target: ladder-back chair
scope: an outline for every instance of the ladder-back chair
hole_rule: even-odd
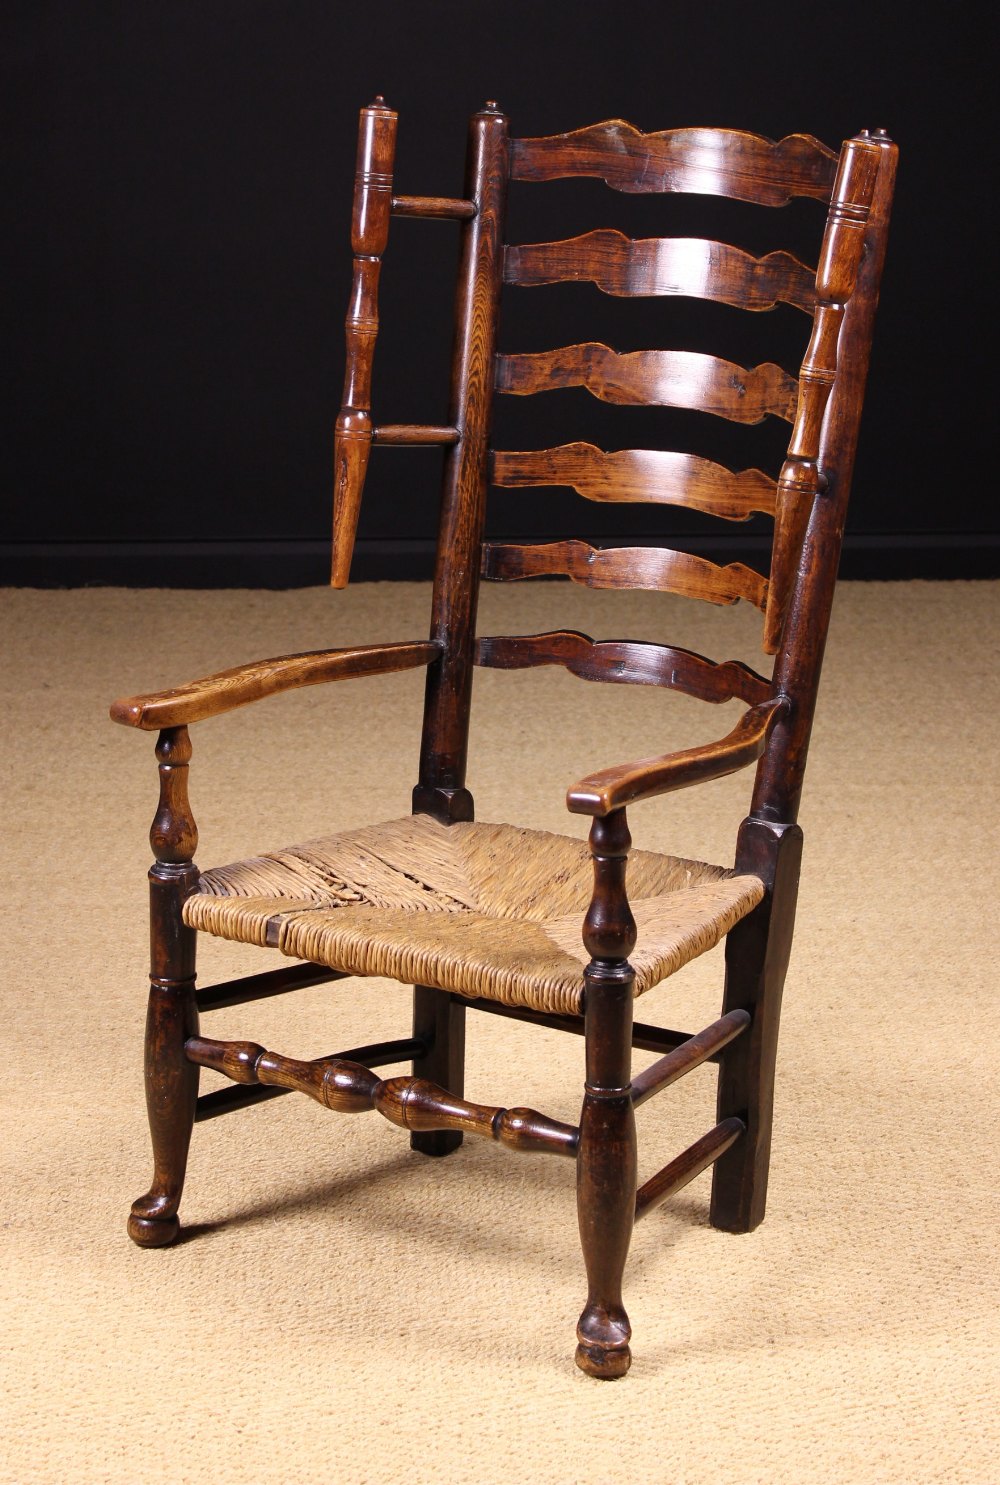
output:
[[[113,705],[115,721],[159,733],[160,800],[151,833],[152,970],[146,1041],[146,1090],[154,1156],[152,1188],[132,1206],[128,1233],[143,1247],[172,1243],[193,1123],[296,1088],[338,1112],[376,1109],[430,1156],[453,1152],[466,1132],[575,1160],[588,1297],[578,1325],[577,1364],[594,1377],[620,1377],[631,1363],[621,1281],[633,1223],[712,1164],[711,1223],[728,1231],[750,1231],[764,1217],[779,1009],[791,940],[802,838],[796,819],[849,490],[898,151],[882,130],[860,132],[836,153],[805,134],[774,142],[754,134],[701,128],[646,134],[619,120],[544,138],[509,139],[507,121],[492,102],[471,119],[465,196],[457,200],[392,194],[397,115],[380,99],[361,111],[344,404],[336,425],[333,586],[347,584],[369,451],[378,444],[444,446],[444,477],[429,639],[280,657]],[[426,666],[426,705],[412,816],[199,873],[193,861],[197,835],[186,793],[190,724],[288,688]],[[569,788],[567,807],[592,819],[589,843],[512,825],[476,823],[465,773],[473,667],[509,669],[555,664],[586,680],[670,687],[715,704],[738,698],[747,711],[722,740],[602,770]],[[593,339],[543,352],[496,353],[500,289],[570,280],[595,285],[608,296],[678,295],[758,311],[791,304],[812,320],[798,378],[770,362],[752,368],[675,347],[620,353]],[[568,240],[504,244],[508,184],[594,176],[616,192],[709,194],[774,208],[804,196],[827,206],[814,270],[783,250],[758,258],[734,246],[691,238],[632,238],[601,229]],[[392,215],[457,220],[462,230],[450,412],[444,426],[372,425],[370,392],[380,266]],[[762,651],[775,656],[772,677],[663,644],[591,639],[579,633],[476,637],[478,582],[560,575],[591,587],[656,589],[727,605],[743,598],[763,611]],[[778,478],[687,453],[598,447],[581,441],[524,452],[489,450],[493,396],[582,386],[604,402],[699,409],[746,424],[778,417],[793,427]],[[758,512],[774,518],[770,575],[663,548],[483,541],[489,483],[502,488],[562,485],[595,502],[660,502],[739,522]],[[415,985],[412,1034],[317,1061],[294,1060],[249,1042],[222,1042],[200,1034],[199,1013],[351,975],[385,975]],[[578,1127],[529,1109],[478,1105],[463,1098],[464,1022],[468,1006],[584,1034],[586,1076]],[[727,868],[631,849],[625,808],[659,794],[723,776],[756,763],[751,803]],[[707,1060],[718,1064],[717,1121],[710,1131],[638,1188],[634,1108]],[[720,1018],[694,1036],[633,1023],[633,999],[726,936],[726,983]],[[300,962],[221,986],[194,988],[197,931],[264,946]],[[224,1072],[235,1085],[198,1097],[199,1067]],[[632,1046],[662,1053],[632,1079]],[[382,1076],[376,1069],[411,1061],[412,1076]]]

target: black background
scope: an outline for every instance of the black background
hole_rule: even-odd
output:
[[[3,555],[7,581],[34,583],[296,584],[326,580],[333,420],[339,405],[350,256],[348,240],[357,109],[379,91],[400,114],[395,188],[403,193],[461,194],[466,116],[495,97],[518,135],[545,134],[620,115],[646,130],[696,124],[746,128],[772,137],[807,130],[833,146],[862,127],[886,127],[902,148],[900,177],[843,571],[854,575],[980,576],[997,571],[997,500],[987,474],[995,424],[986,355],[994,250],[986,190],[994,174],[984,37],[967,8],[951,7],[934,30],[912,8],[623,3],[382,3],[132,2],[15,5],[6,65],[10,75],[7,308],[12,318]],[[445,421],[457,228],[450,223],[394,221],[385,263],[375,384],[376,421]],[[436,523],[438,452],[379,450],[372,455],[356,574],[423,575]],[[681,301],[610,301],[590,287],[519,291],[501,328],[504,348],[540,349],[572,310],[572,339],[605,339],[622,350],[689,341]],[[504,401],[495,442],[511,448],[586,436],[609,447],[669,442],[672,430],[702,436],[679,415],[646,409],[600,409],[581,391]],[[701,526],[678,513],[587,506],[560,492],[494,497],[491,528],[501,534],[674,535],[697,544]],[[619,196],[592,182],[550,191],[552,237],[612,224],[640,236],[686,229],[685,203]],[[818,207],[803,201],[774,214],[721,202],[697,229],[763,252],[816,227]],[[802,347],[802,316],[784,309],[741,331],[743,360],[769,359],[760,322]],[[731,463],[775,462],[774,431],[747,429]],[[735,359],[730,310],[712,305],[706,348]],[[511,203],[511,240],[547,235],[520,215],[547,191]],[[752,557],[754,527],[731,531]]]

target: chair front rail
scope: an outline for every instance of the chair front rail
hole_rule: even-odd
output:
[[[194,1121],[199,1122],[296,1091],[294,1087],[286,1085],[234,1083],[198,1098]],[[426,1054],[427,1046],[420,1038],[404,1038],[365,1046],[317,1059],[317,1063],[330,1063],[336,1061],[349,1061],[370,1068],[407,1061]]]
[[[193,1063],[219,1071],[242,1085],[262,1084],[303,1092],[329,1109],[352,1114],[375,1109],[396,1126],[411,1131],[455,1130],[491,1138],[513,1150],[555,1153],[575,1159],[579,1138],[579,1129],[526,1108],[509,1109],[471,1103],[426,1080],[407,1076],[381,1081],[371,1069],[358,1062],[342,1058],[305,1061],[282,1056],[251,1042],[224,1042],[194,1036],[185,1042],[185,1056]]]
[[[694,1069],[715,1056],[750,1026],[751,1018],[747,1011],[738,1009],[727,1014],[668,1053],[653,1064],[632,1078],[632,1103],[637,1107]]]
[[[636,1222],[678,1191],[711,1165],[747,1131],[743,1119],[731,1117],[718,1124],[642,1185],[636,1193],[635,1216]]]
[[[331,582],[334,587],[347,586],[370,449],[372,428],[371,405],[373,359],[379,327],[378,292],[382,258],[387,246],[392,203],[392,182],[398,117],[381,96],[360,112],[351,237],[353,257],[352,287],[345,327],[346,348],[344,385],[340,411],[335,424],[333,556]]]

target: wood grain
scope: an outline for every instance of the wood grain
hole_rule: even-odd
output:
[[[459,220],[468,220],[474,217],[477,211],[476,203],[471,200],[456,198],[404,195],[393,195],[391,199],[392,214],[396,216],[428,219]]]
[[[650,350],[620,353],[600,342],[587,342],[542,352],[509,354],[497,357],[497,390],[520,396],[564,388],[583,387],[599,400],[618,405],[659,405],[699,410],[746,424],[757,424],[770,414],[791,422],[795,413],[798,385],[797,380],[774,362],[747,368],[712,355],[688,351]]]
[[[641,589],[669,592],[726,606],[744,598],[762,610],[766,604],[766,579],[744,564],[735,563],[722,567],[692,554],[652,547],[614,548],[599,549],[577,539],[547,544],[525,545],[486,543],[483,548],[482,577],[493,580],[512,581],[539,576],[566,576],[585,587],[610,589]]]
[[[829,200],[837,163],[836,154],[810,135],[794,134],[777,141],[742,131],[710,128],[674,129],[646,134],[619,118],[563,134],[511,140],[511,179],[526,181],[547,181],[569,176],[596,176],[615,189],[627,193],[674,192],[721,195],[765,205],[781,206],[797,195]]]
[[[494,396],[494,370],[508,167],[506,119],[490,102],[470,120],[464,195],[476,203],[476,216],[462,224],[448,423],[459,430],[460,440],[445,455],[431,617],[431,637],[440,648],[441,660],[428,670],[418,781],[413,794],[413,807],[447,821],[472,818],[473,800],[465,785],[475,629],[479,586],[479,554],[485,518],[488,446]]]
[[[746,1010],[735,1010],[728,1013],[666,1054],[633,1078],[631,1095],[634,1108],[638,1107],[697,1067],[716,1056],[750,1026],[751,1018]]]
[[[335,424],[333,549],[331,585],[339,589],[347,585],[371,443],[371,383],[374,351],[378,330],[378,288],[381,260],[387,244],[392,194],[392,178],[398,117],[381,96],[360,112],[352,223],[353,275],[351,297],[345,324],[346,344],[345,377],[341,409]]]
[[[811,314],[815,304],[814,272],[787,252],[778,251],[759,259],[736,247],[715,241],[683,238],[631,239],[616,229],[598,229],[572,239],[507,246],[504,261],[504,282],[527,287],[570,281],[590,281],[607,294],[620,297],[684,296],[724,303],[750,311],[770,311],[781,301]]]
[[[367,1066],[338,1057],[307,1061],[286,1057],[252,1042],[222,1041],[196,1036],[187,1039],[184,1050],[189,1062],[218,1071],[241,1085],[260,1084],[303,1092],[331,1110],[350,1114],[376,1110],[396,1126],[412,1131],[458,1130],[491,1138],[515,1151],[557,1153],[574,1159],[578,1141],[578,1129],[527,1108],[507,1108],[471,1103],[424,1079],[409,1076],[382,1080]]]
[[[643,1184],[636,1193],[635,1220],[639,1220],[685,1186],[716,1161],[746,1133],[746,1128],[741,1118],[733,1117],[721,1122]]]
[[[113,721],[144,730],[172,727],[202,720],[287,690],[322,683],[425,666],[437,658],[440,649],[432,642],[422,641],[311,652],[268,659],[227,670],[173,689],[116,700],[109,711]]]
[[[524,451],[494,451],[491,476],[495,485],[507,488],[523,488],[549,484],[568,486],[588,500],[606,503],[647,503],[683,506],[732,520],[745,520],[757,512],[774,515],[776,499],[776,481],[757,468],[735,471],[702,457],[678,451],[627,449],[607,452],[588,442],[576,442],[547,449]]]
[[[434,445],[451,446],[459,441],[459,433],[456,428],[442,425],[388,424],[378,426],[372,430],[372,443],[388,446],[415,446]]]
[[[752,707],[729,734],[721,740],[661,756],[610,767],[591,774],[572,787],[567,794],[567,808],[573,813],[604,816],[629,804],[728,775],[756,762],[762,755],[772,723],[788,706],[785,701],[773,697]]]
[[[150,1189],[132,1203],[127,1225],[128,1236],[141,1248],[171,1245],[179,1233],[178,1209],[182,1193],[198,1092],[198,1071],[184,1058],[184,1039],[199,1032],[199,1020],[195,992],[197,935],[182,920],[183,902],[195,889],[200,875],[193,859],[199,838],[188,795],[188,771],[193,749],[185,726],[161,730],[156,745],[160,791],[149,837],[155,860],[149,872],[150,946],[150,981],[145,1034],[144,1081],[154,1169]]]
[[[765,621],[764,646],[767,653],[776,653],[813,501],[827,489],[827,479],[818,460],[824,415],[837,375],[839,342],[846,308],[856,285],[870,209],[879,168],[881,150],[872,140],[847,140],[843,150],[823,240],[816,283],[817,303],[813,329],[799,376],[800,393],[787,457],[779,477],[770,589]]]
[[[477,642],[476,663],[481,666],[504,669],[519,669],[551,664],[561,665],[582,679],[625,684],[645,684],[677,689],[703,700],[718,704],[738,697],[752,706],[769,698],[771,683],[739,661],[715,662],[688,650],[639,641],[596,641],[577,631],[556,631],[537,635],[481,637]]]

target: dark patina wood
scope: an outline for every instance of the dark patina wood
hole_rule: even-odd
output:
[[[372,432],[372,443],[390,446],[447,446],[457,444],[460,436],[457,429],[449,426],[401,424],[377,426]]]
[[[569,486],[589,500],[614,503],[633,502],[687,506],[711,515],[742,521],[756,512],[774,514],[776,499],[776,481],[757,468],[734,471],[706,458],[675,451],[629,449],[605,452],[589,442],[575,442],[549,449],[526,451],[495,451],[491,467],[493,483],[503,487],[516,488],[550,484]]]
[[[198,1098],[194,1121],[200,1122],[300,1090],[292,1083],[278,1085],[265,1083],[249,1084],[238,1082]],[[316,1059],[315,1063],[331,1063],[335,1061],[345,1061],[359,1064],[368,1069],[410,1060],[425,1053],[423,1045],[414,1038],[402,1038],[395,1040],[372,1044]]]
[[[827,404],[837,378],[840,335],[846,310],[856,285],[865,238],[865,230],[879,172],[882,151],[872,139],[848,140],[843,150],[826,227],[816,279],[817,304],[812,334],[801,369],[799,398],[788,454],[779,478],[770,588],[763,647],[771,654],[777,650],[806,525],[814,501],[828,489],[828,472],[820,463],[820,443]]]
[[[780,302],[811,313],[815,304],[815,272],[786,252],[774,252],[761,259],[721,242],[676,238],[630,239],[618,230],[599,229],[570,240],[509,246],[504,259],[504,282],[524,287],[564,282],[590,281],[606,294],[628,297],[683,295],[723,303],[754,311],[771,310]]]
[[[584,946],[592,958],[585,971],[586,1079],[580,1125],[577,1170],[578,1219],[588,1282],[588,1298],[577,1327],[576,1365],[591,1376],[610,1379],[623,1375],[631,1365],[630,1324],[622,1299],[622,1278],[633,1226],[637,1168],[636,1134],[630,1079],[634,972],[627,960],[638,936],[625,889],[626,864],[631,842],[624,809],[594,821],[589,838],[594,867],[594,892],[583,926]]]
[[[579,1135],[576,1128],[526,1108],[509,1109],[472,1103],[427,1080],[409,1076],[380,1080],[369,1066],[338,1057],[304,1061],[283,1056],[250,1042],[224,1042],[193,1035],[185,1043],[184,1052],[191,1063],[218,1071],[240,1084],[273,1086],[282,1090],[303,1092],[329,1109],[347,1114],[376,1110],[390,1122],[409,1131],[460,1131],[482,1135],[520,1152],[556,1153],[575,1159]],[[385,1055],[385,1047],[375,1048],[376,1058]],[[399,1051],[398,1043],[389,1048],[393,1055]]]
[[[747,1011],[738,1009],[728,1013],[701,1032],[691,1037],[632,1079],[632,1106],[637,1107],[690,1071],[717,1056],[721,1050],[743,1033],[750,1024],[751,1018]]]
[[[133,1206],[128,1229],[136,1242],[153,1247],[173,1241],[192,1123],[297,1090],[341,1112],[377,1109],[427,1155],[449,1154],[470,1131],[510,1147],[576,1158],[579,1223],[589,1291],[577,1331],[577,1364],[594,1377],[621,1377],[631,1362],[621,1280],[634,1221],[714,1164],[710,1220],[720,1229],[749,1231],[765,1214],[780,1000],[791,946],[802,839],[796,820],[843,527],[896,169],[896,150],[883,131],[861,132],[836,154],[807,135],[772,141],[734,130],[686,129],[647,134],[616,119],[556,137],[508,141],[506,119],[491,103],[472,118],[463,197],[393,195],[396,116],[380,97],[361,114],[352,234],[354,266],[343,407],[337,420],[334,585],[346,583],[370,445],[442,447],[444,476],[429,640],[280,657],[114,704],[115,721],[159,732],[160,803],[151,834],[152,971],[146,1046],[146,1085],[154,1158],[153,1185]],[[297,686],[425,666],[428,680],[415,807],[446,825],[473,818],[466,768],[473,667],[518,669],[554,663],[587,680],[663,686],[716,704],[739,698],[749,710],[722,740],[597,771],[569,789],[568,808],[592,816],[593,892],[583,926],[582,1015],[559,1014],[416,985],[411,1035],[310,1061],[200,1036],[197,1012],[250,1002],[342,977],[341,971],[304,963],[195,992],[195,936],[182,922],[183,903],[197,885],[196,834],[187,796],[188,724]],[[695,1035],[633,1022],[635,922],[628,902],[626,805],[756,764],[750,812],[739,831],[734,867],[763,883],[764,899],[728,935],[722,1016]],[[812,336],[797,380],[770,360],[753,367],[669,345],[623,353],[596,341],[496,355],[500,282],[521,286],[582,279],[614,296],[685,295],[759,312],[786,303],[812,316]],[[573,176],[596,176],[618,191],[713,193],[772,207],[804,195],[829,206],[815,273],[780,248],[763,257],[701,238],[635,240],[603,227],[569,240],[503,246],[508,181],[538,182]],[[727,605],[743,598],[765,611],[761,648],[776,655],[772,680],[738,661],[719,662],[666,644],[589,638],[577,632],[475,638],[478,582],[560,575],[593,588],[650,588]],[[391,215],[455,221],[461,238],[451,396],[446,423],[372,425],[371,386],[379,270]],[[576,386],[611,405],[690,407],[745,426],[776,416],[794,425],[779,479],[757,468],[734,469],[687,451],[599,448],[586,441],[527,451],[488,451],[493,394],[523,395]],[[568,487],[590,501],[680,505],[729,520],[776,517],[770,580],[745,568],[651,547],[601,549],[569,537],[534,544],[482,540],[488,479],[501,488]],[[468,1007],[585,1036],[586,1079],[579,1129],[528,1110],[473,1103],[464,1097],[465,1018]],[[717,1125],[638,1188],[634,1109],[704,1062],[718,1066]],[[224,1071],[234,1085],[197,1099],[198,1066]],[[662,1054],[632,1081],[631,1048]],[[413,1075],[382,1079],[374,1068],[411,1060]]]
[[[128,1235],[141,1247],[160,1247],[174,1242],[179,1230],[177,1214],[183,1187],[198,1090],[198,1072],[184,1056],[184,1042],[199,1031],[195,992],[196,934],[181,922],[182,903],[197,884],[199,871],[192,861],[199,837],[188,799],[188,766],[192,752],[188,731],[184,726],[162,730],[156,745],[160,783],[159,805],[149,834],[155,860],[149,872],[150,912],[150,985],[145,1038],[145,1091],[154,1162],[153,1180],[149,1191],[133,1203],[128,1221]]]
[[[252,1002],[347,977],[344,973],[319,964],[304,963],[290,965],[271,971],[198,989],[196,996],[199,1013]]]
[[[561,665],[582,679],[629,684],[653,685],[676,689],[703,700],[721,703],[737,697],[752,705],[764,702],[771,695],[771,684],[741,662],[714,662],[690,651],[646,642],[612,641],[596,642],[577,631],[557,631],[542,635],[482,637],[477,643],[476,664],[490,668],[517,669],[552,664]]]
[[[463,223],[455,311],[455,330],[449,420],[459,431],[462,439],[446,456],[432,606],[430,639],[440,648],[441,660],[429,668],[418,782],[413,794],[413,810],[430,813],[443,820],[472,819],[473,802],[465,783],[479,575],[479,553],[485,516],[486,470],[494,386],[493,379],[502,260],[507,178],[507,120],[491,103],[470,122],[466,194],[476,205],[476,216]]]
[[[508,582],[539,576],[565,576],[586,587],[612,589],[644,589],[673,593],[727,606],[743,598],[763,610],[766,603],[767,581],[744,564],[736,563],[723,567],[691,554],[651,547],[597,549],[584,542],[574,540],[534,545],[483,544],[482,577]]]
[[[635,1221],[639,1219],[681,1189],[711,1165],[719,1160],[746,1132],[744,1122],[735,1116],[722,1121],[642,1185],[636,1193]]]
[[[593,774],[571,787],[567,794],[567,808],[572,812],[597,816],[606,815],[629,804],[681,788],[723,777],[756,762],[763,754],[768,735],[777,717],[784,713],[787,704],[779,699],[770,699],[751,708],[724,739],[655,758],[650,758],[605,769]]]
[[[451,198],[407,195],[393,195],[391,199],[392,214],[397,216],[433,219],[469,220],[476,215],[477,205],[475,201],[457,198]]]
[[[560,135],[512,140],[511,149],[511,179],[529,181],[549,181],[565,177],[597,176],[613,188],[628,193],[675,192],[722,195],[763,205],[782,206],[798,195],[828,200],[839,157],[812,136],[795,134],[776,142],[744,131],[711,128],[673,129],[648,134],[617,118]]]
[[[464,1001],[430,986],[416,985],[413,991],[413,1035],[421,1044],[421,1050],[412,1058],[413,1077],[444,1087],[459,1098],[464,1095],[466,1009]],[[411,1130],[410,1147],[423,1154],[438,1157],[451,1153],[461,1145],[463,1137],[462,1129],[441,1128],[433,1130]]]
[[[386,249],[392,205],[392,178],[398,117],[381,96],[360,112],[352,230],[354,262],[351,300],[346,321],[346,368],[341,410],[335,425],[334,470],[334,533],[331,583],[335,587],[347,586],[371,441],[371,383],[373,358],[378,329],[378,287],[382,256]]]
[[[459,997],[463,1005],[471,1009],[581,1036],[585,1034],[584,1017],[538,1011],[525,1007],[473,997]],[[693,1040],[691,1033],[632,1021],[632,1048],[661,1052],[681,1047]],[[720,1060],[721,1052],[713,1051],[706,1057],[705,1061],[716,1062]]]
[[[770,414],[790,422],[794,417],[798,387],[796,379],[773,362],[748,369],[714,356],[696,352],[651,350],[619,353],[601,342],[585,342],[544,352],[502,355],[497,358],[497,390],[521,396],[565,388],[583,387],[599,400],[618,405],[656,405],[700,410],[746,424],[757,424]]]
[[[439,651],[435,644],[422,641],[283,656],[236,667],[170,690],[121,699],[112,704],[110,715],[115,722],[145,730],[157,730],[190,724],[288,690],[321,683],[424,666],[437,658]]]

